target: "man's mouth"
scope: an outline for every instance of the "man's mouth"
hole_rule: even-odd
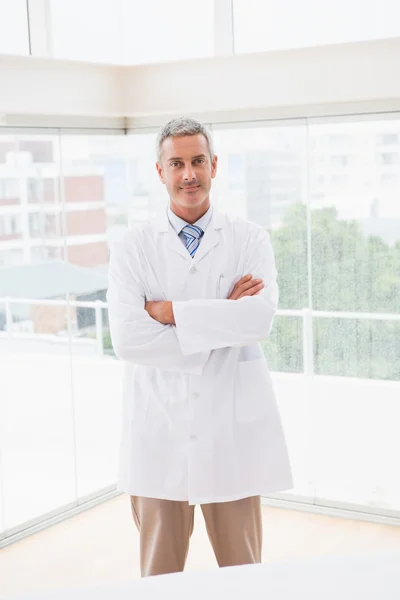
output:
[[[181,189],[186,192],[191,193],[189,192],[193,192],[199,189],[200,187],[200,185],[196,185],[198,186],[192,186],[182,187]]]

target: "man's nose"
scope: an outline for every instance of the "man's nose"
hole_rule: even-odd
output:
[[[184,177],[185,181],[193,181],[195,178],[195,173],[193,168],[191,164],[187,165],[186,164],[184,171]]]

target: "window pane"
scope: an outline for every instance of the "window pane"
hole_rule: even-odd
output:
[[[313,310],[352,312],[356,315],[330,316],[314,314],[313,323],[315,377],[312,384],[314,394],[315,493],[318,498],[400,510],[400,478],[396,461],[400,451],[399,437],[394,424],[399,420],[400,374],[399,367],[400,345],[400,322],[389,318],[400,314],[400,167],[397,157],[400,151],[400,120],[389,119],[383,121],[363,120],[346,123],[329,123],[309,126],[310,152],[310,196]],[[363,318],[362,313],[375,313],[378,319]]]
[[[303,0],[299,3],[295,0],[234,0],[234,28],[235,50],[238,53],[285,49],[395,37],[400,35],[400,5],[398,0],[338,0],[327,2],[316,0]]]
[[[329,310],[389,313],[400,313],[400,204],[398,200],[400,191],[400,132],[400,120],[387,120],[310,126],[310,194],[312,229],[313,309],[318,310]]]
[[[0,140],[0,361],[2,365],[0,387],[0,414],[6,415],[6,422],[2,424],[2,468],[5,529],[9,529],[75,501],[75,481],[73,419],[69,354],[67,296],[69,290],[63,260],[62,205],[59,194],[59,165],[58,140],[56,136],[11,135],[1,134]]]
[[[218,165],[218,173],[213,185],[213,198],[221,210],[253,221],[266,228],[270,233],[275,252],[280,290],[280,308],[292,309],[297,308],[302,309],[308,306],[307,289],[307,231],[306,208],[304,201],[305,188],[306,130],[302,125],[284,127],[246,127],[235,129],[214,130],[215,153],[219,156]]]
[[[208,56],[213,54],[214,42],[213,38],[214,24],[214,0],[204,0],[194,20],[185,0],[149,0],[145,3],[134,0],[72,0],[51,0],[51,10],[54,56],[62,58],[121,64],[139,64]]]
[[[212,56],[214,52],[214,0],[204,0],[199,4],[193,5],[185,0],[148,0],[144,3],[140,0],[122,0],[122,17],[121,23],[123,46],[123,63],[128,64],[140,64]]]
[[[26,0],[0,0],[0,53],[9,54],[29,54],[29,39],[28,30],[27,9]]]
[[[97,62],[112,63],[118,64],[120,60],[118,13],[115,0],[67,0],[51,0],[52,39],[54,56],[58,58]]]
[[[109,256],[109,241],[123,232],[127,225],[126,209],[127,203],[126,183],[128,165],[124,155],[125,136],[67,135],[61,137],[61,151],[63,170],[65,258],[75,282],[71,287],[71,297],[74,305],[71,314],[71,352],[74,405],[77,479],[77,496],[82,498],[116,483],[118,441],[122,396],[123,364],[115,359],[111,344],[107,311],[102,305],[106,300],[108,262]]]
[[[127,155],[129,162],[129,205],[128,210],[129,220],[129,224],[148,219],[154,217],[159,209],[168,204],[168,195],[165,187],[160,181],[155,167],[156,159],[156,133],[148,133],[144,134],[136,134],[128,136],[127,141],[128,145],[127,150]]]

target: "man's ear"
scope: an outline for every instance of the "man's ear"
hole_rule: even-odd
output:
[[[218,156],[216,155],[214,155],[211,165],[211,178],[215,178],[217,171]]]
[[[163,184],[165,184],[165,182],[163,174],[163,170],[161,164],[157,162],[156,164],[156,168],[160,179]]]

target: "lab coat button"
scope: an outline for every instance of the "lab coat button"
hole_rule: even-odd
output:
[[[192,395],[192,398],[196,400],[199,398],[200,394],[198,392],[194,392]]]
[[[193,274],[195,274],[199,271],[195,268],[197,267],[193,267],[190,269],[190,273]]]
[[[197,436],[193,434],[191,435],[190,436],[190,440],[191,442],[195,442],[197,440]]]

